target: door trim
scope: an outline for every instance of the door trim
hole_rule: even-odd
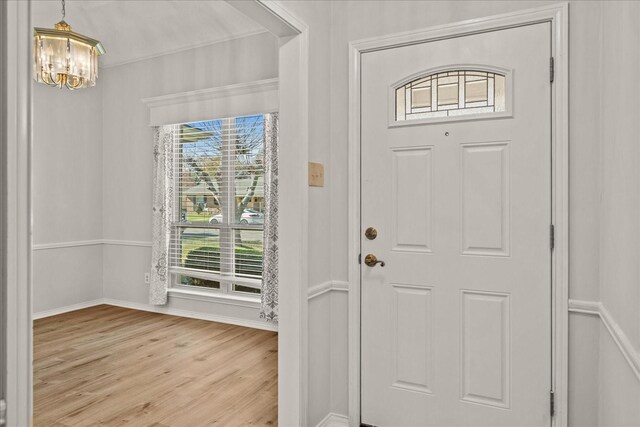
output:
[[[551,22],[551,49],[555,62],[555,74],[551,88],[552,200],[552,220],[555,226],[555,248],[552,254],[552,332],[552,364],[551,381],[555,397],[555,415],[552,419],[551,426],[567,426],[568,344],[568,269],[569,252],[568,239],[569,198],[568,151],[569,134],[568,85],[568,2],[554,5],[432,27],[426,29],[354,41],[349,44],[349,259],[349,364],[349,426],[359,426],[361,421],[361,337],[360,333],[361,299],[360,266],[358,262],[360,251],[360,237],[361,199],[360,188],[361,172],[360,167],[361,55],[367,52],[515,27],[546,22]]]
[[[3,206],[5,239],[3,290],[6,296],[6,407],[6,425],[11,426],[29,426],[32,409],[32,355],[31,300],[31,161],[31,43],[32,37],[30,1],[9,1],[4,5],[6,9],[2,26],[6,26],[4,53],[7,59],[1,74],[4,96],[2,102],[5,128],[0,135],[5,148],[4,159],[6,170]]]

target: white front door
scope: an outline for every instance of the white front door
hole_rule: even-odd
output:
[[[361,62],[361,253],[361,423],[379,426],[541,426],[550,424],[549,395],[551,384],[551,141],[550,22],[364,53]],[[384,265],[367,266],[365,255],[374,254]],[[375,227],[377,235],[373,240],[364,236],[367,227]]]

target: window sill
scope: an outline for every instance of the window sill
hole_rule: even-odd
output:
[[[211,302],[245,307],[250,308],[260,308],[260,296],[245,296],[241,295],[217,292],[211,292],[187,289],[179,288],[169,288],[168,291],[169,296],[177,298]]]

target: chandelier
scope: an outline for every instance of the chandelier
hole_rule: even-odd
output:
[[[71,31],[71,26],[64,21],[65,15],[65,0],[62,0],[62,20],[54,25],[55,29],[39,28],[34,28],[34,79],[38,82],[54,87],[73,89],[78,89],[95,86],[98,75],[98,57],[106,52],[99,41]]]

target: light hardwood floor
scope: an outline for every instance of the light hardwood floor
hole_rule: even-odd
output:
[[[140,426],[173,427],[267,425],[277,425],[277,333],[206,321],[183,318],[104,305],[94,307],[34,321],[34,427],[97,426]]]

